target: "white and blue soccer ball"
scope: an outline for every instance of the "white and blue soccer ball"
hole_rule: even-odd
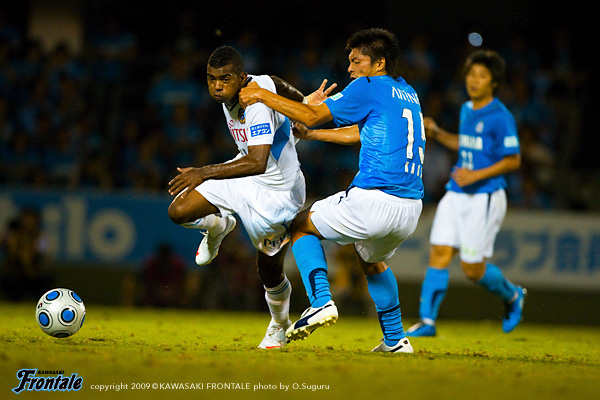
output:
[[[58,338],[64,338],[75,334],[82,326],[84,322],[86,313],[84,304],[82,300],[76,293],[69,289],[63,288],[57,288],[49,291],[44,294],[37,303],[36,314],[36,320],[41,329],[48,335]]]

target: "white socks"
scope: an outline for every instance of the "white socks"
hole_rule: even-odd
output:
[[[290,297],[292,288],[287,276],[284,275],[284,279],[280,284],[273,288],[269,288],[265,287],[265,298],[274,321],[279,324],[286,324],[289,319]]]
[[[210,236],[215,236],[223,232],[227,225],[227,221],[226,218],[220,217],[215,214],[211,214],[201,218],[197,219],[197,220],[181,224],[181,226],[190,229],[202,229],[207,231]]]

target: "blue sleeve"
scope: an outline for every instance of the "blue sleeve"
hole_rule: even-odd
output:
[[[362,77],[354,80],[341,92],[325,100],[325,103],[328,107],[333,117],[334,122],[337,126],[348,125],[352,125],[363,121],[369,114],[373,105],[372,96],[368,81],[366,77]]]

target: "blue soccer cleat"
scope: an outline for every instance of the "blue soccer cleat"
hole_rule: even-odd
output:
[[[420,321],[407,330],[406,334],[410,337],[432,337],[436,335],[436,325],[428,325],[421,321]]]
[[[505,315],[503,319],[503,332],[508,333],[515,329],[522,319],[522,315],[524,306],[524,298],[527,293],[527,289],[521,287],[517,287],[517,291],[518,295],[514,301],[510,303],[505,303],[506,310]]]
[[[323,306],[316,308],[308,307],[303,313],[300,319],[291,325],[286,332],[286,336],[289,341],[302,340],[306,339],[315,329],[322,326],[325,327],[335,323],[338,318],[338,311],[332,299]]]

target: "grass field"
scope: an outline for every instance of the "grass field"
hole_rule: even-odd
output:
[[[82,390],[74,392],[21,392],[18,398],[153,399],[187,398],[218,399],[280,398],[341,399],[591,399],[600,397],[600,328],[523,324],[510,334],[502,334],[500,321],[468,322],[440,321],[438,338],[411,339],[416,353],[411,355],[370,354],[381,336],[376,318],[343,317],[343,309],[337,325],[317,330],[307,341],[292,343],[282,350],[266,351],[256,349],[270,318],[265,314],[170,310],[128,309],[88,305],[85,325],[75,336],[65,339],[54,339],[44,334],[36,325],[33,305],[0,303],[2,318],[0,357],[1,400],[18,396],[10,390],[20,384],[15,374],[22,368],[63,371],[67,377],[74,373],[83,378]],[[127,389],[102,391],[96,389],[97,385],[127,385]],[[174,389],[191,383],[202,389]],[[404,321],[405,327],[415,321]]]

